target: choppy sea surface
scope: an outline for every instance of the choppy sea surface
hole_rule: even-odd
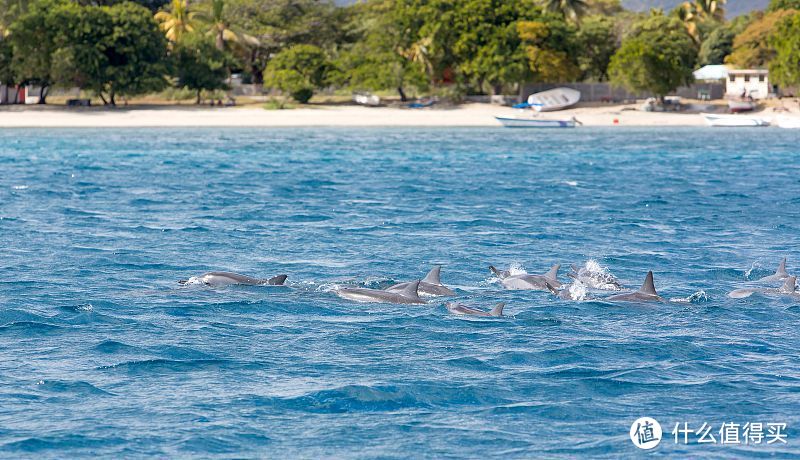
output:
[[[152,457],[396,458],[483,457],[523,458],[634,457],[646,454],[630,441],[630,425],[641,416],[654,417],[663,427],[663,439],[652,455],[700,458],[798,457],[800,446],[800,300],[780,295],[729,299],[726,293],[774,272],[780,259],[787,256],[789,273],[800,273],[800,136],[789,129],[584,129],[566,130],[434,129],[300,129],[0,130],[0,458]],[[579,267],[589,262],[606,268],[628,287],[638,288],[649,269],[666,304],[621,304],[598,300],[566,301],[545,292],[504,290],[487,268],[489,264],[542,274],[554,263]],[[450,315],[439,298],[421,306],[352,303],[333,294],[337,285],[379,287],[423,277],[433,264],[442,264],[442,281],[457,290],[461,303],[485,309],[504,300],[506,317],[485,319]],[[262,277],[288,273],[287,287],[183,287],[176,281],[211,270],[227,270]],[[722,423],[753,424],[784,423],[788,442],[720,444]],[[700,443],[694,434],[676,444],[672,429],[684,423],[695,431],[707,423],[717,443]]]

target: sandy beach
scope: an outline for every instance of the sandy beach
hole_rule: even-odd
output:
[[[71,108],[60,106],[0,106],[0,128],[41,127],[240,127],[365,126],[486,127],[500,126],[494,116],[518,116],[521,111],[506,107],[488,104],[472,103],[451,107],[443,106],[421,109],[389,107],[372,108],[347,105],[321,105],[282,110],[268,110],[259,106],[233,107],[151,106]],[[657,113],[638,110],[638,104],[579,107],[558,112],[540,114],[541,119],[562,119],[574,117],[586,126],[705,126],[704,120],[696,111],[679,113]],[[771,110],[764,110],[764,116],[772,116]]]

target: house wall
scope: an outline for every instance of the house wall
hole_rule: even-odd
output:
[[[747,75],[731,73],[726,81],[726,95],[738,97],[744,93],[756,99],[763,99],[768,97],[772,91],[769,82],[768,75]]]

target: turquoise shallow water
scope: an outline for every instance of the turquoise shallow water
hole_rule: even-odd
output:
[[[800,272],[800,168],[797,133],[782,130],[636,129],[521,131],[494,129],[426,129],[165,130],[0,130],[0,454],[8,458],[141,457],[561,457],[625,457],[642,455],[627,436],[633,420],[646,415],[661,421],[665,436],[654,455],[685,457],[800,456],[800,301],[758,295],[737,301],[725,293],[771,272],[785,255],[790,273]],[[661,295],[676,302],[647,305],[563,301],[543,292],[503,291],[486,266],[518,264],[531,273],[545,272],[553,262],[582,264],[590,258],[606,266],[628,286],[637,287],[650,269]],[[505,300],[507,318],[478,319],[450,316],[439,299],[422,306],[355,304],[334,296],[332,287],[349,283],[376,287],[423,276],[432,264],[443,264],[442,278],[467,304],[486,308]],[[698,429],[705,421],[717,431],[723,422],[787,422],[788,444],[708,445],[674,443],[670,431],[678,421]],[[260,276],[288,273],[288,288],[179,286],[176,281],[209,270],[230,270]]]

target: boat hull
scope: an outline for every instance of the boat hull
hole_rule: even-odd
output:
[[[701,114],[709,126],[714,127],[765,127],[770,125],[769,121],[760,117],[741,115],[727,115],[705,114]]]
[[[569,88],[558,88],[529,95],[527,102],[535,111],[544,112],[562,110],[572,106],[579,102],[581,94],[579,91]]]
[[[574,120],[544,120],[506,117],[495,117],[504,127],[515,128],[573,128],[577,125]]]
[[[756,107],[756,103],[751,101],[728,101],[729,111],[733,113],[739,113],[753,111]]]

